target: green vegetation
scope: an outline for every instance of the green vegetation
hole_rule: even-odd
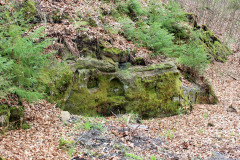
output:
[[[74,141],[70,141],[66,140],[62,137],[60,139],[59,145],[60,149],[68,149],[72,148]]]
[[[47,39],[45,34],[43,34],[44,28],[39,28],[29,32],[29,30],[32,26],[30,22],[34,21],[36,17],[36,13],[35,2],[28,0],[19,5],[23,7],[20,9],[10,4],[0,7],[1,12],[0,15],[0,40],[1,44],[0,49],[0,99],[11,99],[11,96],[17,95],[18,100],[20,105],[22,101],[27,100],[25,101],[32,102],[43,98],[53,103],[56,102],[59,104],[63,103],[67,92],[72,82],[72,72],[69,66],[64,63],[59,63],[52,57],[52,53],[44,53],[44,49],[48,47],[52,43],[52,39]],[[17,128],[28,129],[32,127],[23,121],[24,108],[20,106],[16,107],[4,105],[3,106],[0,101],[0,114],[5,120],[5,124],[3,124],[3,133],[5,129],[15,129]]]
[[[25,99],[29,101],[38,99],[43,97],[45,93],[38,91],[38,81],[39,73],[43,67],[49,62],[48,57],[50,55],[42,54],[41,53],[45,47],[50,44],[49,40],[39,41],[42,37],[44,40],[44,34],[42,34],[43,28],[38,29],[26,36],[22,36],[28,29],[27,22],[26,24],[20,12],[9,12],[6,8],[2,8],[5,10],[1,13],[0,17],[5,17],[0,19],[0,39],[1,43],[0,52],[0,63],[1,73],[0,77],[1,81],[6,81],[0,87],[0,92],[1,98],[5,97],[8,93],[15,93],[21,98]],[[21,23],[19,26],[19,20]]]
[[[209,115],[207,113],[203,113],[202,117],[205,118],[207,118]]]
[[[104,67],[105,63],[98,68],[108,73],[99,72],[97,69],[92,69],[92,65],[87,64],[83,61],[79,61],[82,63],[76,64],[76,68],[78,68],[78,74],[75,79],[70,95],[63,108],[75,114],[87,114],[92,116],[99,114],[106,116],[116,112],[127,113],[133,112],[145,118],[158,116],[177,113],[177,109],[181,106],[179,100],[173,101],[173,97],[178,97],[183,98],[181,87],[181,83],[179,80],[179,74],[172,63],[167,63],[142,67],[133,67],[113,73],[111,70],[105,70]],[[144,72],[151,72],[154,70],[157,72],[148,76],[144,76]],[[96,68],[98,67],[98,62],[94,63]],[[88,68],[90,69],[83,69]]]
[[[97,129],[101,131],[104,131],[104,127],[101,123],[97,122],[99,123],[91,122],[88,117],[87,120],[84,122],[78,122],[76,129],[85,129],[83,130]]]
[[[164,130],[164,134],[165,138],[172,139],[174,138],[174,131],[168,130]]]
[[[34,21],[36,19],[37,11],[36,7],[35,6],[35,2],[32,0],[26,0],[23,2],[23,6],[21,11],[23,12],[23,15],[26,20],[30,20]]]
[[[37,29],[32,32],[25,34],[31,26],[30,26],[27,20],[24,19],[25,15],[21,12],[10,12],[11,8],[14,8],[14,6],[10,6],[7,8],[6,6],[0,8],[3,10],[0,14],[0,39],[1,43],[0,50],[0,81],[4,83],[0,83],[0,98],[4,98],[11,93],[17,94],[20,100],[35,101],[42,98],[47,98],[55,100],[57,98],[50,98],[51,96],[58,97],[66,90],[62,88],[67,87],[71,82],[72,79],[69,67],[63,64],[57,64],[53,58],[49,57],[53,54],[43,54],[44,49],[51,44],[51,39],[46,39],[43,33],[44,28]],[[29,0],[23,4],[29,6],[34,5]],[[26,12],[30,14],[30,12]]]
[[[130,158],[136,160],[143,160],[145,159],[141,157],[131,153],[129,153],[125,151],[125,155]]]
[[[211,39],[214,35],[212,34],[209,35],[210,31],[201,29],[200,30],[192,28],[186,24],[188,20],[187,19],[188,14],[181,9],[178,3],[171,1],[166,5],[158,1],[154,0],[149,2],[147,7],[142,6],[142,4],[137,0],[127,0],[123,1],[116,1],[116,10],[111,11],[112,16],[122,24],[122,31],[126,38],[132,41],[136,44],[140,46],[144,46],[153,51],[153,55],[164,55],[175,58],[179,63],[191,68],[195,71],[202,71],[206,66],[212,59],[211,56],[216,60],[225,61],[227,56],[232,52],[223,44],[221,44],[219,40],[212,42]]]
[[[66,152],[67,150],[70,157],[74,155],[76,151],[75,150],[75,146],[74,141],[70,141],[66,140],[62,137],[61,136],[59,144],[59,148],[65,150]]]
[[[89,121],[86,121],[83,126],[83,129],[86,130],[90,130],[92,126]]]
[[[75,154],[76,150],[75,152],[75,147],[73,145],[68,151],[69,156],[71,157]]]
[[[32,126],[26,123],[23,123],[21,128],[25,130],[32,128],[30,127]]]

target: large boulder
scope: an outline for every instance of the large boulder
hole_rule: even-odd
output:
[[[115,67],[114,63],[103,60],[100,60],[88,58],[89,59],[79,59],[77,63],[73,67],[76,72],[72,88],[68,98],[65,104],[64,109],[76,114],[81,114],[94,115],[98,114],[109,115],[113,113],[126,112],[130,112],[132,111],[141,115],[144,117],[157,117],[163,114],[165,115],[175,113],[180,106],[180,100],[174,100],[174,97],[178,97],[183,98],[182,85],[179,79],[179,73],[176,66],[172,62],[145,66],[137,66],[119,70]]]

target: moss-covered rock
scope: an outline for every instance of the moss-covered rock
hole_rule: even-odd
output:
[[[232,54],[234,54],[233,53],[229,47],[226,44],[222,43],[220,39],[216,37],[212,31],[205,25],[199,26],[197,22],[197,16],[191,13],[186,13],[186,16],[190,25],[192,25],[194,32],[193,40],[200,45],[202,45],[207,53],[208,53],[209,57],[209,58],[212,62],[213,60],[221,62],[226,62],[228,56]]]
[[[200,31],[200,37],[199,35],[200,40],[200,44],[204,46],[205,50],[208,52],[210,57],[212,57],[212,59],[221,62],[226,62],[228,56],[234,53],[230,50],[226,44],[222,43],[221,42],[206,26],[203,26],[201,30]]]
[[[88,58],[82,58],[78,59],[78,60],[74,66],[75,70],[88,69],[96,69],[103,72],[115,72],[117,69],[117,65],[113,62],[105,60],[99,60],[94,58],[90,58],[90,57]]]
[[[213,90],[212,86],[211,86],[209,81],[205,79],[203,82],[203,85],[201,87],[201,92],[200,92],[198,97],[197,98],[196,102],[202,104],[216,104],[218,103],[218,99]]]
[[[24,1],[22,11],[25,19],[28,19],[35,20],[37,15],[37,10],[35,4],[36,3],[32,0],[26,0],[28,1]]]
[[[111,58],[114,62],[121,62],[119,63],[128,62],[130,60],[130,56],[128,52],[126,51],[121,50],[117,48],[105,48],[102,50],[102,54],[107,57]]]
[[[23,123],[24,109],[23,107],[19,106],[11,106],[13,107],[4,104],[0,104],[0,126],[2,127],[2,131],[3,133],[8,129],[10,129],[21,128]]]
[[[48,94],[47,97],[48,101],[52,103],[57,103],[59,107],[60,106],[64,104],[66,100],[66,98],[71,90],[73,79],[73,72],[70,67],[64,63],[60,63],[56,62],[51,66],[47,66],[44,70],[43,68],[41,75],[43,76],[39,78],[39,82],[43,84],[43,85],[40,86],[46,86],[46,88],[39,88],[39,90],[43,90],[44,92]]]
[[[173,101],[174,97],[183,97],[181,87],[181,83],[179,80],[179,74],[175,65],[171,63],[165,63],[156,65],[141,67],[133,67],[123,70],[119,70],[116,72],[100,71],[101,68],[95,67],[86,67],[83,63],[79,63],[81,67],[77,67],[77,72],[71,92],[67,101],[66,101],[64,109],[76,114],[83,114],[94,115],[98,114],[109,115],[113,112],[130,112],[132,111],[146,117],[157,117],[163,114],[170,114],[175,113],[180,106],[180,101]]]
[[[0,105],[0,125],[1,127],[5,127],[9,125],[10,111],[7,105]]]

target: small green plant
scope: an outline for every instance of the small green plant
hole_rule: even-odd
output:
[[[145,159],[141,157],[131,153],[125,152],[125,155],[130,158],[137,160],[143,160]]]
[[[204,134],[204,130],[203,129],[199,129],[199,133],[202,134]]]
[[[70,148],[71,149],[73,145],[74,142],[72,141],[65,140],[62,136],[60,139],[59,148],[62,149],[69,149]]]
[[[165,130],[164,132],[164,136],[167,138],[172,139],[174,138],[174,135],[171,130]]]
[[[176,112],[177,115],[186,114],[187,111],[185,111],[187,110],[181,107],[179,107]]]
[[[91,121],[86,121],[83,126],[83,129],[86,130],[90,130],[92,126],[93,125],[89,122]]]
[[[22,124],[21,128],[25,130],[32,128],[31,127],[31,125],[30,125],[25,122],[25,123]]]
[[[72,157],[72,155],[74,155],[76,151],[75,152],[75,147],[73,145],[68,151],[69,156]]]
[[[157,159],[154,155],[153,157],[152,155],[151,160],[157,160]]]
[[[101,131],[104,131],[104,127],[101,123],[97,122],[99,123],[93,123],[88,120],[87,120],[83,123],[79,122],[76,127],[76,129],[85,129],[83,130],[97,129]]]
[[[104,128],[102,124],[101,123],[97,123],[93,125],[93,128],[97,129],[101,131],[104,131]]]
[[[202,117],[205,118],[207,118],[209,115],[207,113],[203,113]]]

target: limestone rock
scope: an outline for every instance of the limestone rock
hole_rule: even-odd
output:
[[[149,126],[138,124],[128,124],[128,126],[135,130],[138,129],[148,130],[149,128]]]
[[[200,94],[201,90],[200,89],[197,85],[195,85],[192,87],[184,86],[183,84],[183,92],[185,97],[189,99],[188,100],[192,102],[193,104],[197,103],[197,99]]]
[[[61,111],[60,118],[63,123],[66,123],[69,119],[70,121],[71,116],[69,112],[67,111]]]

